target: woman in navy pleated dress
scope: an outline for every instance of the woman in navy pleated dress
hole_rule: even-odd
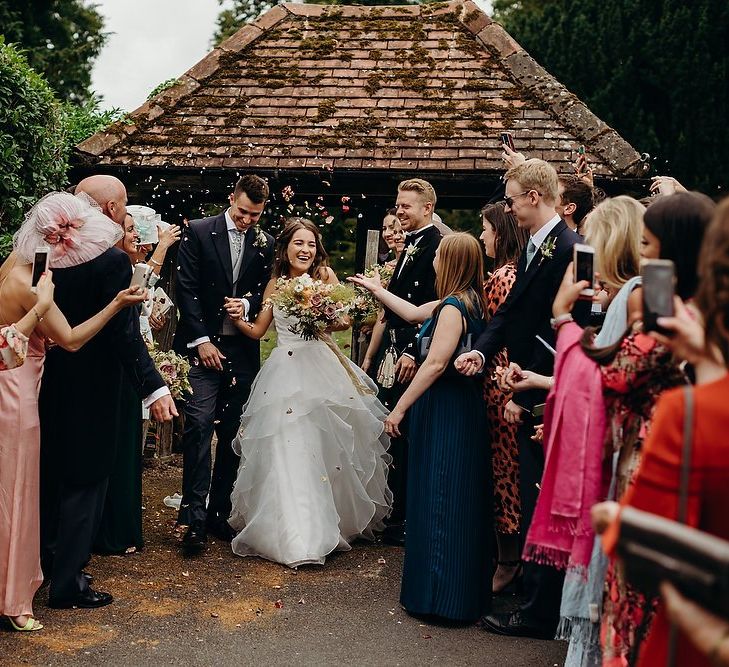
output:
[[[477,338],[483,328],[483,262],[481,248],[476,240],[464,232],[443,238],[435,257],[437,301],[417,307],[402,300],[383,289],[377,280],[356,277],[352,281],[367,288],[390,309],[410,322],[424,322],[419,336],[430,337],[431,343],[415,377],[385,422],[390,437],[399,435],[404,417],[408,416],[409,451],[406,549],[400,602],[408,613],[431,620],[464,623],[474,622],[490,609],[492,565],[492,512],[491,453],[486,438],[486,410],[479,382],[458,374],[453,367],[454,358],[467,334]]]

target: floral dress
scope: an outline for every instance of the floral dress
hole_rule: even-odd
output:
[[[496,530],[503,534],[516,534],[520,531],[521,511],[519,491],[519,467],[518,448],[516,438],[517,425],[507,423],[503,416],[503,407],[511,398],[511,394],[502,392],[494,375],[497,366],[506,367],[508,363],[506,348],[493,357],[492,361],[485,370],[483,390],[487,408],[487,423],[491,441],[494,491],[494,517]],[[486,321],[490,320],[507,297],[516,279],[516,265],[510,262],[499,268],[490,275],[484,286],[486,302]]]
[[[617,455],[616,478],[616,499],[620,498],[631,485],[641,460],[642,446],[647,435],[655,406],[663,390],[686,383],[686,377],[668,350],[651,337],[641,332],[634,332],[623,340],[621,347],[612,363],[602,366],[604,393],[609,420],[606,438],[606,456]],[[653,614],[654,604],[647,601],[628,585],[615,561],[610,561],[606,577],[603,622],[601,631],[604,650],[603,665],[623,665],[633,646],[644,636]]]

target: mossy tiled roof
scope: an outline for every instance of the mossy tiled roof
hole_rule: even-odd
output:
[[[583,144],[598,176],[635,176],[643,172],[637,152],[533,60],[499,25],[469,0],[424,5],[376,7],[287,4],[277,6],[233,35],[165,90],[130,115],[131,124],[118,124],[78,145],[80,156],[87,163],[149,167],[331,169],[381,169],[411,171],[503,171],[498,134],[504,129],[514,132],[517,147],[532,157],[542,157],[558,166],[574,159],[578,144]]]

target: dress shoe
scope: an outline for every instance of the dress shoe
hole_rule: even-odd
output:
[[[387,526],[382,533],[382,541],[386,544],[394,546],[399,546],[403,547],[405,544],[405,522],[397,524],[392,524]]]
[[[200,549],[207,543],[207,536],[205,530],[196,526],[190,526],[182,539],[181,543],[184,548],[191,549]]]
[[[527,637],[539,639],[554,639],[555,631],[550,631],[542,627],[534,626],[527,624],[519,611],[511,613],[499,613],[485,616],[479,621],[479,626],[482,630],[503,636],[522,637]]]
[[[230,543],[236,534],[235,532],[226,521],[220,521],[216,523],[207,524],[207,533],[212,535],[216,538],[227,543]]]
[[[77,608],[97,608],[113,603],[113,596],[109,593],[98,591],[88,588],[87,590],[70,599],[55,601],[49,601],[49,606],[56,609]]]

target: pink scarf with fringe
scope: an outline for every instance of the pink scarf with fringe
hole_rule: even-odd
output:
[[[544,418],[545,465],[540,492],[524,549],[523,559],[565,570],[569,566],[586,571],[590,561],[594,540],[590,514],[591,506],[602,499],[602,466],[606,425],[606,416],[600,368],[581,351],[580,340],[583,330],[574,322],[562,326],[558,336],[554,386],[548,397]]]

